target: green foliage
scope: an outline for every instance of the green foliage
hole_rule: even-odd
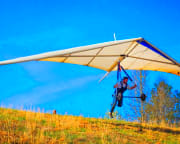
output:
[[[60,138],[62,133],[61,131],[46,131],[45,130],[44,135],[52,138]]]
[[[25,121],[25,117],[18,117],[17,119],[20,121]]]
[[[46,124],[46,120],[41,120],[40,124],[41,122],[41,125],[45,125]]]

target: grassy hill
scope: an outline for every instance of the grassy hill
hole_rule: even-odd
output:
[[[180,128],[173,128],[149,125],[115,120],[102,119],[90,118],[86,118],[79,116],[57,115],[48,114],[42,113],[38,113],[27,111],[14,110],[10,109],[0,108],[0,143],[3,144],[13,143],[11,144],[17,143],[30,144],[28,143],[44,144],[48,143],[52,144],[65,143],[79,143],[86,144],[84,143],[94,144],[98,143],[108,144],[106,143],[132,144],[136,143],[141,144],[146,144],[144,143],[152,144],[156,143],[158,144],[162,143],[173,144],[180,144]]]

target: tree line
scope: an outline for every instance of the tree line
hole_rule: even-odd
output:
[[[139,95],[139,94],[144,92],[146,93],[148,97],[146,101],[142,103],[142,101],[138,103],[139,105],[140,106],[136,107],[137,115],[137,119],[141,122],[152,123],[168,125],[173,125],[180,126],[180,93],[178,90],[174,90],[172,86],[168,84],[166,80],[164,79],[160,79],[155,82],[152,88],[149,88],[147,78],[148,72],[146,71],[135,71],[134,77],[138,84],[138,88],[134,91],[135,95]]]

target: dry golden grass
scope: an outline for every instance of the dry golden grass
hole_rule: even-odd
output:
[[[90,118],[85,118],[80,116],[56,115],[42,113],[38,113],[27,111],[23,111],[8,109],[0,108],[0,143],[3,144],[11,143],[34,144],[53,144],[80,143],[87,143],[91,144],[100,143],[105,144],[110,143],[117,144],[115,143],[124,144],[132,144],[136,143],[141,144],[146,144],[144,143],[152,144],[156,143],[159,144],[164,143],[168,143],[176,144],[180,143],[180,128],[173,128],[156,126],[144,124],[126,122],[124,121]]]

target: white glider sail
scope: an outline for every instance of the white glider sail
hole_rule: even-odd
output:
[[[122,66],[127,70],[145,70],[160,71],[175,74],[180,76],[180,64],[155,47],[148,42],[142,38],[136,38],[134,39],[122,40],[102,43],[98,44],[91,45],[56,51],[44,53],[41,54],[24,57],[4,61],[0,61],[0,65],[10,64],[23,62],[34,61],[51,61],[56,62],[76,64],[83,65],[100,69],[104,70],[108,72],[117,70],[117,62],[120,60]]]

